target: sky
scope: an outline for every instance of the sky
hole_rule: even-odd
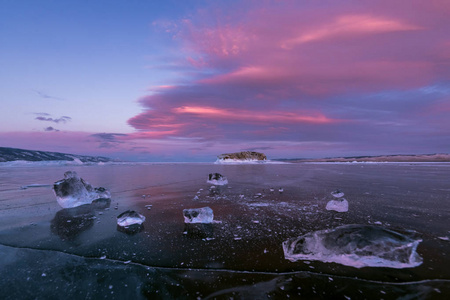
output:
[[[450,153],[450,0],[399,1],[205,1],[188,0],[178,1],[99,0],[95,1],[21,0],[0,0],[0,146],[88,155],[99,155],[130,161],[215,161],[217,154],[248,150],[262,152],[270,158],[310,158],[373,155]]]

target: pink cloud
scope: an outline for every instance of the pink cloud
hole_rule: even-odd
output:
[[[217,143],[224,141],[262,143],[276,140],[290,142],[336,143],[338,139],[347,141],[349,136],[363,141],[372,135],[372,140],[384,137],[388,145],[396,135],[412,134],[413,126],[392,126],[388,124],[412,124],[416,126],[421,123],[402,100],[385,101],[391,92],[416,91],[425,86],[448,80],[449,37],[443,28],[450,27],[449,6],[441,1],[430,3],[416,2],[407,10],[403,4],[387,1],[372,3],[349,1],[343,3],[329,2],[325,5],[311,2],[270,2],[247,4],[240,10],[221,8],[200,10],[177,23],[176,39],[185,58],[185,65],[179,67],[185,75],[183,85],[154,89],[152,94],[139,100],[145,110],[127,122],[139,131],[128,138],[155,139],[186,138]]]
[[[210,107],[190,106],[185,106],[179,107],[173,109],[174,112],[180,114],[192,114],[200,118],[213,119],[219,119],[228,122],[234,122],[238,121],[244,123],[264,123],[268,122],[275,123],[307,123],[320,124],[337,122],[341,121],[339,120],[329,118],[319,113],[302,113],[280,112],[262,112],[245,110],[229,109],[222,109]]]
[[[422,27],[411,25],[398,20],[391,19],[363,14],[364,15],[344,15],[340,16],[333,22],[321,26],[321,27],[307,31],[302,32],[297,36],[287,40],[281,44],[281,48],[290,49],[297,45],[310,42],[325,40],[336,38],[343,38],[348,39],[360,35],[365,35],[378,34],[390,32],[420,30]]]

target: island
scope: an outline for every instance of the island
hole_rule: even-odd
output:
[[[220,164],[221,163],[256,163],[267,162],[267,158],[265,154],[259,152],[249,151],[240,151],[242,152],[229,153],[221,154],[217,156],[217,158],[216,163]]]

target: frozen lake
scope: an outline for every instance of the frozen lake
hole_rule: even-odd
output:
[[[443,163],[325,164],[279,164],[223,165],[192,163],[76,165],[0,164],[0,295],[2,299],[44,299],[53,298],[96,299],[100,298],[167,299],[283,299],[287,297],[310,299],[330,298],[337,299],[450,299],[450,164]],[[348,224],[367,225],[402,234],[415,242],[421,240],[416,249],[422,261],[411,267],[358,267],[342,264],[336,254],[330,262],[323,258],[292,261],[285,258],[282,245],[284,241],[321,230],[331,230]],[[111,203],[104,206],[85,205],[77,208],[61,209],[51,188],[69,169],[96,187],[105,187],[111,191]],[[116,216],[127,210],[134,210],[145,216],[144,229],[131,235],[117,229]],[[211,224],[184,224],[183,209],[212,207],[215,222]],[[326,210],[327,203],[334,198],[330,193],[337,189],[343,191],[348,204],[348,213]],[[210,191],[211,184],[207,183],[208,174],[216,172],[225,175],[229,183]]]

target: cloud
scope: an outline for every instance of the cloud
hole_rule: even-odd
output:
[[[208,144],[208,151],[219,145],[244,145],[240,149],[266,148],[270,151],[282,151],[274,145],[289,144],[304,150],[312,151],[308,145],[331,151],[339,151],[347,146],[348,151],[370,150],[379,151],[395,151],[417,145],[410,137],[424,135],[438,129],[438,123],[431,121],[433,115],[443,122],[436,108],[440,107],[445,111],[449,106],[442,95],[422,93],[421,89],[439,84],[448,85],[450,76],[448,51],[449,47],[448,37],[442,29],[450,26],[450,7],[439,1],[428,4],[420,3],[406,11],[403,5],[386,1],[362,4],[356,1],[323,4],[299,2],[270,2],[248,4],[241,7],[224,8],[219,6],[200,9],[184,19],[164,23],[168,34],[178,42],[177,54],[168,69],[177,70],[182,78],[177,85],[171,82],[152,89],[150,95],[138,99],[144,110],[127,121],[137,131],[127,135],[123,140],[169,141],[185,139],[185,143],[196,142],[202,145],[188,148],[197,151]],[[184,54],[184,62],[179,59]]]
[[[42,91],[38,90],[34,90],[41,98],[53,100],[64,101],[65,99],[58,97],[52,96]]]
[[[52,131],[59,131],[59,130],[54,128],[50,126],[50,127],[43,128],[45,129],[43,130],[49,132]]]
[[[71,120],[72,120],[72,118],[68,116],[63,116],[59,118],[54,118],[49,115],[51,114],[43,113],[37,113],[35,114],[39,116],[34,119],[41,121],[49,122],[53,122],[58,124],[60,123],[64,123],[64,124]]]
[[[92,134],[89,136],[95,138],[95,140],[99,142],[98,147],[101,148],[108,148],[106,149],[118,148],[119,144],[123,144],[124,142],[117,139],[120,138],[127,137],[127,134],[115,133],[94,133],[96,134]]]

